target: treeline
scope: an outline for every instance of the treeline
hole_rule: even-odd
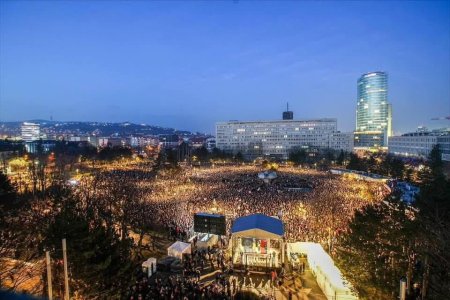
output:
[[[411,177],[413,172],[412,169],[406,168],[404,162],[399,158],[397,158],[389,154],[372,154],[367,157],[362,158],[357,155],[350,152],[348,164],[346,166],[347,169],[355,170],[374,173],[395,178],[400,179],[405,179],[411,181]]]
[[[83,159],[92,159],[99,160],[110,161],[122,158],[122,157],[127,158],[131,157],[133,152],[130,147],[116,146],[111,146],[100,148],[95,147],[87,142],[58,141],[54,141],[54,146],[48,149],[44,149],[44,142],[41,140],[36,142],[36,149],[35,153],[28,154],[33,157],[38,157],[47,155],[51,152],[56,156],[76,157],[80,157]]]
[[[349,231],[339,237],[334,258],[347,279],[352,283],[359,295],[360,299],[397,299],[399,295],[400,279],[406,280],[407,286],[407,299],[449,299],[450,293],[450,181],[444,176],[442,163],[439,147],[435,146],[425,166],[419,173],[420,193],[416,201],[411,207],[402,202],[398,194],[391,194],[383,202],[367,206],[361,211],[356,212],[349,225]]]
[[[22,142],[11,141],[4,139],[6,140],[0,140],[0,152],[3,152],[10,151],[18,154],[21,155],[24,153],[25,153],[25,148]]]
[[[45,156],[51,153],[58,155],[81,157],[92,159],[111,161],[123,157],[131,157],[132,151],[130,147],[114,146],[105,147],[99,149],[87,142],[61,141],[54,141],[48,142],[41,140],[34,141],[35,147],[35,151],[27,154],[33,157]],[[24,145],[22,142],[18,142],[3,140],[0,143],[0,151],[10,151],[19,156],[26,154],[26,150]]]
[[[314,165],[314,164],[320,168],[326,168],[333,164],[342,164],[345,158],[348,154],[343,151],[338,151],[331,149],[307,148],[309,149],[297,149],[293,151],[289,154],[289,160],[295,164],[300,165]]]
[[[133,153],[131,149],[127,147],[120,147],[116,146],[114,147],[106,147],[101,149],[98,153],[96,157],[97,159],[102,160],[110,161],[115,160],[121,158],[131,158]]]
[[[303,149],[299,149],[290,153],[289,160],[295,164],[300,165],[305,165],[314,166],[318,168],[325,169],[329,168],[333,166],[344,167],[348,169],[373,173],[390,177],[411,181],[413,176],[413,169],[406,167],[402,159],[393,156],[389,154],[381,153],[374,153],[370,154],[366,157],[361,157],[356,154],[343,151],[338,151],[330,149],[311,149],[307,150]]]
[[[163,150],[163,159],[167,162],[172,164],[176,164],[185,160],[185,159],[191,162],[199,161],[197,162],[209,162],[210,160],[219,159],[229,160],[236,161],[244,161],[244,158],[241,152],[239,152],[235,155],[221,150],[217,148],[213,148],[210,153],[205,146],[189,150],[189,153],[183,151],[183,147],[173,148],[174,149],[168,148]]]
[[[132,156],[132,152],[131,148],[127,147],[117,146],[111,146],[105,147],[98,149],[90,144],[86,142],[74,142],[58,141],[52,151],[54,153],[57,155],[80,156],[83,158],[94,159],[108,161],[119,159],[123,157],[128,158]]]

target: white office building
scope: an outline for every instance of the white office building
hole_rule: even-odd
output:
[[[332,148],[338,150],[343,149],[350,152],[353,147],[353,136],[346,134],[337,132],[337,120],[334,118],[322,118],[324,119],[302,120],[251,121],[238,121],[220,122],[216,123],[216,146],[221,150],[235,154],[240,151],[246,158],[253,158],[265,156],[269,156],[287,159],[290,153],[294,150],[302,147],[327,148]]]
[[[30,142],[41,139],[40,138],[40,124],[25,122],[24,122],[21,127],[21,136],[23,141],[26,142]]]
[[[329,139],[329,148],[336,150],[342,150],[348,152],[352,152],[354,148],[354,133],[352,132],[334,132],[330,134]]]
[[[419,131],[412,133],[405,134],[401,136],[395,136],[389,137],[388,151],[392,154],[410,157],[427,158],[435,145],[439,143],[443,160],[450,161],[450,130],[437,130],[435,131]]]

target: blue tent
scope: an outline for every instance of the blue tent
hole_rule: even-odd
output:
[[[276,218],[268,216],[261,214],[254,214],[238,218],[234,222],[231,231],[234,236],[248,237],[265,238],[270,238],[277,239],[281,238],[284,234],[283,224],[282,221]]]

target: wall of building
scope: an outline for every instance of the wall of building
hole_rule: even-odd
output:
[[[246,121],[242,122],[238,121],[222,122],[216,123],[216,142],[217,148],[225,151],[235,153],[240,152],[248,158],[253,158],[263,156],[272,156],[287,159],[290,152],[299,147],[306,146],[320,148],[332,148],[338,150],[342,149],[350,152],[353,147],[353,135],[349,133],[341,133],[337,132],[337,120],[332,118],[325,119],[303,120],[256,121]]]
[[[40,139],[40,126],[39,124],[33,123],[24,122],[21,127],[21,136],[23,141],[27,142],[31,142]]]
[[[400,136],[394,136],[389,138],[389,144],[388,149],[389,153],[396,155],[417,157],[420,158],[427,158],[433,148],[436,144],[440,144],[440,149],[442,153],[442,159],[446,161],[450,161],[450,135],[438,135],[419,133],[413,133]]]

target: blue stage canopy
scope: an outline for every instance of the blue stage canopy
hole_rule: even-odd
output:
[[[283,224],[281,220],[268,216],[261,214],[254,214],[238,218],[234,222],[231,230],[233,234],[239,232],[258,229],[280,236],[283,236],[284,234]]]

